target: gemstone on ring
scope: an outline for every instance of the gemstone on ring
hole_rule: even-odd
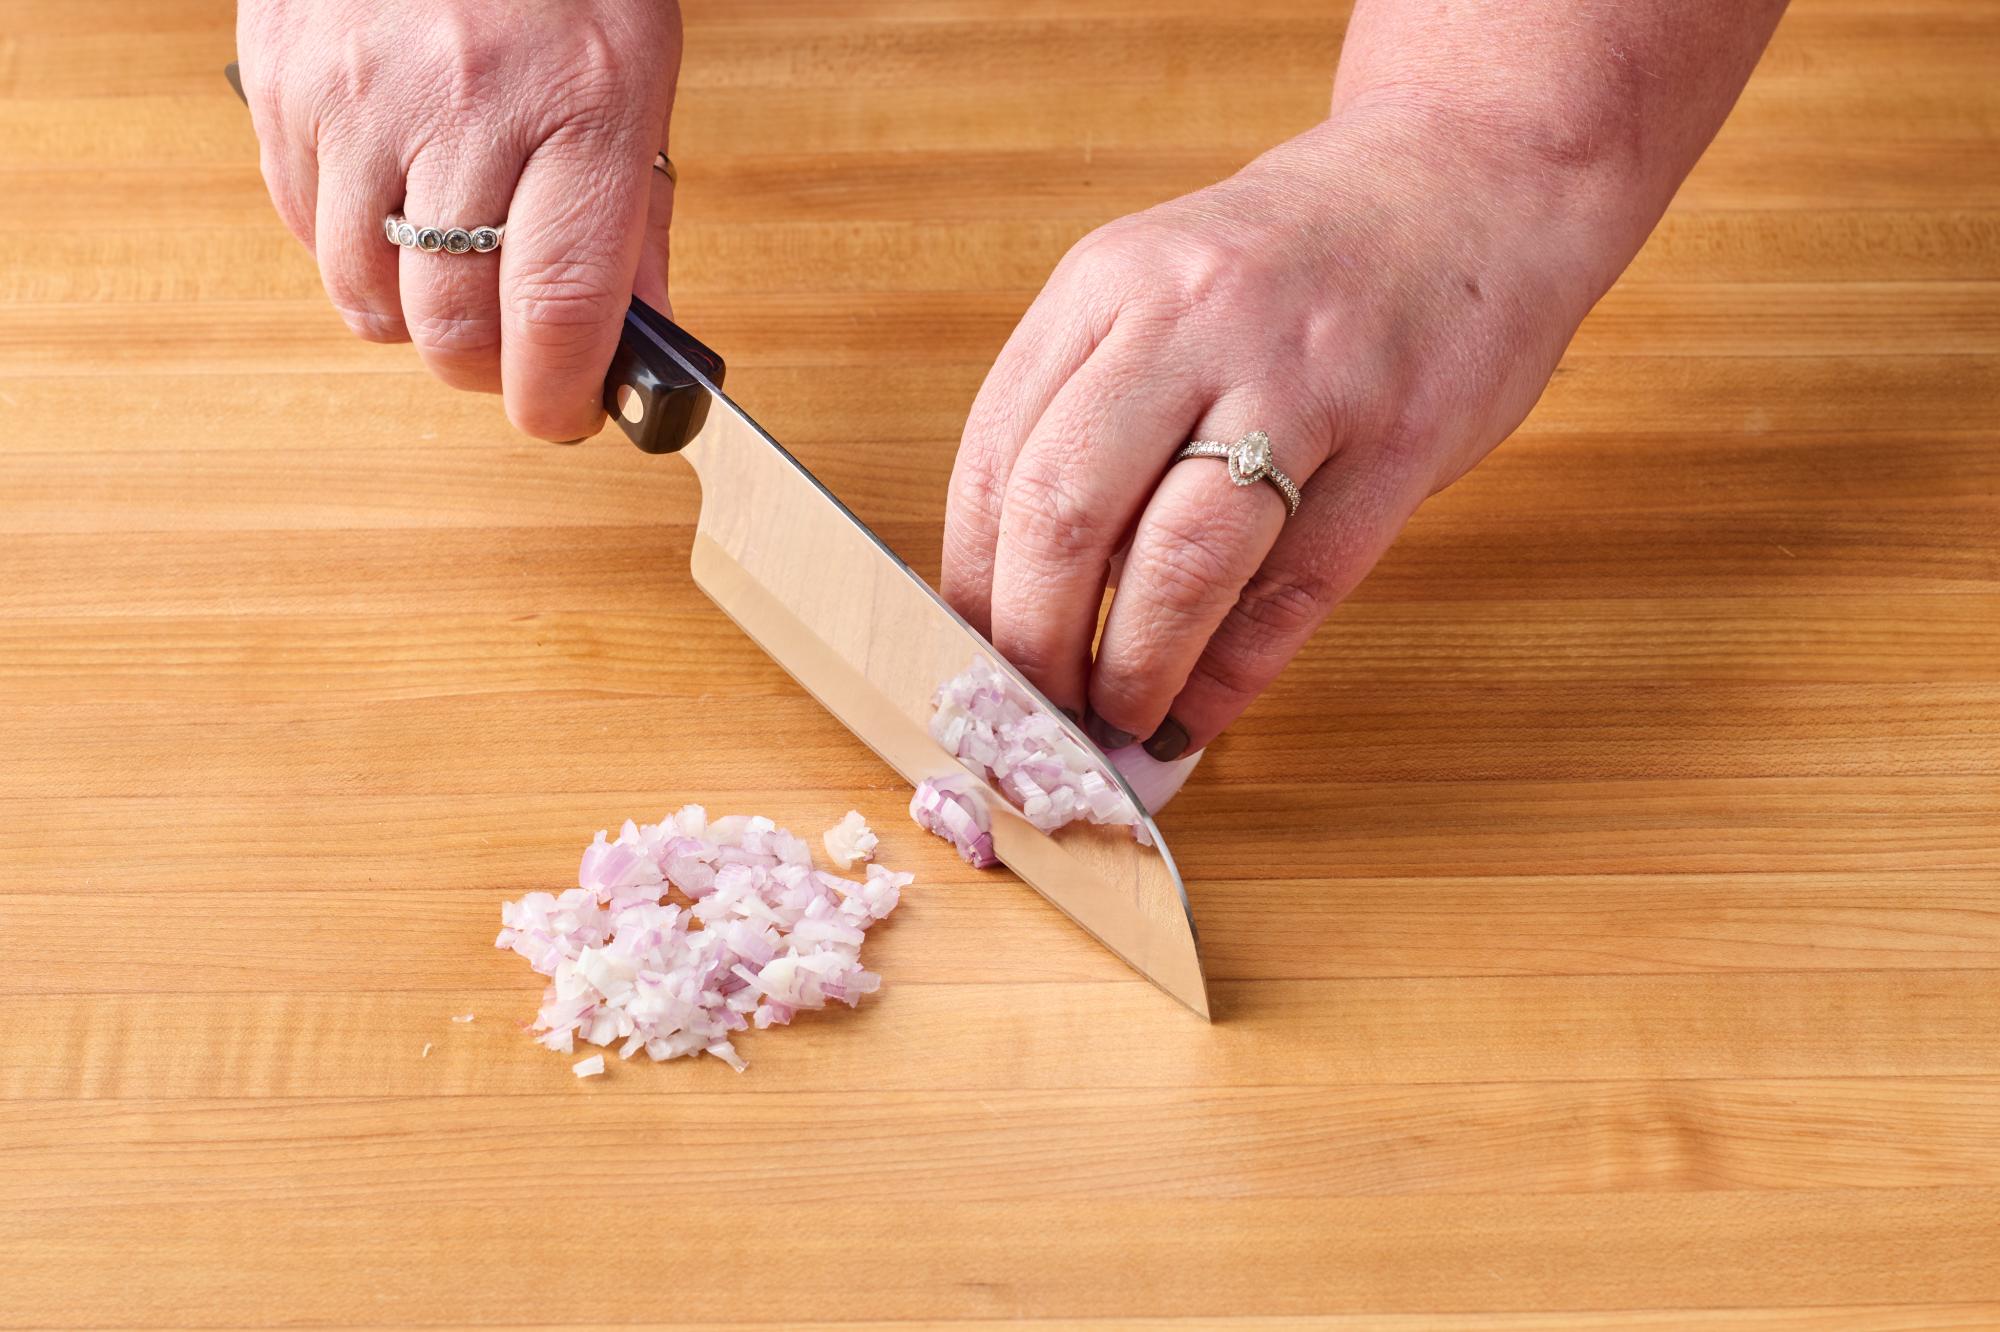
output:
[[[1229,446],[1226,461],[1229,478],[1237,487],[1246,487],[1254,484],[1269,474],[1272,464],[1272,451],[1268,435],[1260,430],[1247,434]]]
[[[425,227],[418,232],[416,242],[418,248],[426,252],[437,252],[444,246],[444,233],[441,229],[434,227]]]
[[[490,252],[498,248],[500,241],[500,234],[495,227],[483,226],[473,229],[469,234],[469,239],[472,250],[482,253]]]
[[[398,242],[399,223],[395,215],[385,218],[383,228],[386,239],[393,244]]]
[[[415,246],[417,242],[417,229],[410,222],[405,221],[398,223],[395,239],[398,245],[406,248]]]
[[[467,230],[460,228],[453,228],[445,232],[443,239],[443,246],[446,251],[453,254],[464,254],[472,249],[472,237]]]

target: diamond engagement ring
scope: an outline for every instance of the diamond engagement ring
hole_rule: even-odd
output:
[[[1197,440],[1184,444],[1173,457],[1175,462],[1193,458],[1217,458],[1225,460],[1230,481],[1238,487],[1250,486],[1261,480],[1273,486],[1283,497],[1288,517],[1295,516],[1302,500],[1295,483],[1273,463],[1270,441],[1265,432],[1260,430],[1249,433],[1233,443]]]
[[[504,238],[505,225],[472,228],[421,226],[412,223],[400,213],[393,213],[384,218],[383,231],[387,240],[399,246],[429,252],[443,252],[452,254],[487,253],[498,249]]]

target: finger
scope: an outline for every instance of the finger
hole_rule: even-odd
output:
[[[498,289],[499,258],[496,253],[427,251],[414,246],[399,249],[401,304],[408,331],[426,366],[444,383],[467,391],[498,392],[501,386],[501,326]],[[469,136],[424,152],[409,167],[404,213],[414,227],[442,232],[500,225],[506,216],[523,155],[517,146]],[[502,246],[513,243],[513,228],[509,226]]]
[[[677,189],[676,182],[664,171],[649,165],[647,223],[634,282],[634,294],[654,308],[672,317],[668,281],[670,252],[669,233]],[[659,153],[667,153],[674,92],[670,87],[659,137]]]
[[[607,139],[608,132],[565,128],[541,144],[524,166],[509,211],[509,230],[501,254],[502,375],[508,416],[522,432],[550,440],[569,440],[594,433],[601,425],[603,383],[632,294],[648,207],[653,146],[630,134]]]
[[[1080,713],[1087,700],[1093,638],[1111,562],[1207,400],[1195,377],[1161,369],[1154,342],[1114,331],[1058,392],[1017,457],[1006,483],[990,593],[993,644],[1057,705]]]
[[[1305,490],[1301,508],[1206,644],[1161,727],[1147,741],[1148,752],[1163,758],[1203,747],[1230,725],[1281,673],[1323,621],[1379,561],[1429,490],[1420,479],[1401,475],[1370,459],[1344,454],[1323,467]]]
[[[1269,481],[1236,486],[1223,459],[1193,458],[1176,463],[1161,482],[1141,516],[1101,638],[1089,688],[1094,731],[1101,743],[1112,749],[1139,737],[1159,759],[1151,740],[1167,726],[1169,709],[1212,637],[1278,540],[1287,517],[1284,497]],[[1247,433],[1251,423],[1268,423],[1274,463],[1301,486],[1332,451],[1332,426],[1241,393],[1219,401],[1196,433],[1202,439],[1233,441]]]
[[[404,191],[402,168],[391,153],[372,150],[345,151],[331,149],[324,155],[316,214],[317,253],[323,284],[334,308],[356,335],[374,342],[408,341],[399,292],[399,250],[383,233],[383,220],[400,204]]]
[[[260,171],[275,209],[283,223],[309,252],[315,252],[318,169],[316,148],[310,136],[293,130],[274,91],[261,90],[255,83],[246,83],[246,100],[252,111],[253,127],[258,139]]]
[[[669,236],[676,186],[663,171],[649,169],[649,188],[646,226],[633,286],[633,293],[655,309],[672,316],[668,282],[670,249]]]
[[[940,584],[943,595],[979,632],[990,634],[992,626],[990,597],[1007,483],[1020,448],[1059,391],[1110,331],[1113,314],[1089,302],[1069,299],[1053,280],[1029,307],[985,377],[967,420],[948,489]]]

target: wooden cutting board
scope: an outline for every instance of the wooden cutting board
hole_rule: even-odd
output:
[[[0,1327],[676,1323],[738,1327],[1145,1318],[1150,1326],[1593,1327],[1909,1328],[2000,1324],[2000,82],[2000,11],[1976,0],[1800,0],[1731,124],[1629,276],[1592,319],[1521,436],[1422,513],[1379,572],[1209,761],[1165,823],[1191,884],[1220,1021],[1195,1022],[1004,876],[975,876],[903,820],[900,784],[716,615],[683,578],[695,494],[685,467],[604,438],[563,450],[514,437],[492,402],[435,387],[404,350],[350,341],[262,196],[248,122],[217,76],[233,40],[222,0],[6,0],[0,54]],[[1221,176],[1318,115],[1342,24],[1316,1],[892,1],[690,3],[675,263],[677,312],[730,359],[737,394],[922,568],[932,568],[952,443],[985,364],[1058,255],[1093,224]],[[865,1005],[743,1040],[747,1075],[715,1062],[625,1066],[585,1084],[523,1034],[540,982],[490,943],[502,898],[567,883],[592,831],[685,802],[770,814],[810,835],[855,806],[921,883],[869,949],[887,987]]]

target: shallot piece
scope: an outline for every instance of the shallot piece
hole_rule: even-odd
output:
[[[579,1061],[572,1065],[573,1075],[580,1079],[605,1074],[605,1061],[602,1054],[597,1054]]]
[[[1164,762],[1152,758],[1141,745],[1137,743],[1107,752],[1106,757],[1119,771],[1148,811],[1158,812],[1176,795],[1204,754],[1206,749],[1191,752],[1176,760]]]
[[[982,656],[938,688],[930,733],[949,752],[986,779],[1038,829],[1049,834],[1082,819],[1095,824],[1130,827],[1141,841],[1148,840],[1140,812],[1100,764],[1015,682]],[[1154,812],[1164,807],[1199,759],[1199,751],[1173,764],[1160,764],[1135,745],[1108,756]]]
[[[829,857],[836,867],[844,871],[850,869],[855,861],[871,861],[879,840],[859,812],[850,810],[841,821],[822,835],[822,841]]]
[[[921,781],[914,791],[909,807],[911,816],[922,828],[952,843],[962,858],[975,868],[985,868],[997,863],[990,830],[990,820],[981,796],[969,778],[961,775]]]
[[[838,1001],[854,1006],[881,981],[859,963],[864,932],[892,912],[913,876],[870,864],[859,882],[814,869],[808,845],[761,817],[733,816],[710,821],[701,806],[690,805],[652,825],[624,824],[615,842],[602,830],[581,858],[577,887],[558,894],[536,892],[504,905],[496,946],[517,952],[551,981],[533,1027],[548,1049],[571,1054],[578,1040],[601,1047],[617,1042],[624,1059],[643,1049],[655,1061],[707,1052],[741,1071],[745,1066],[729,1038],[739,1030],[789,1023],[796,1012]]]

